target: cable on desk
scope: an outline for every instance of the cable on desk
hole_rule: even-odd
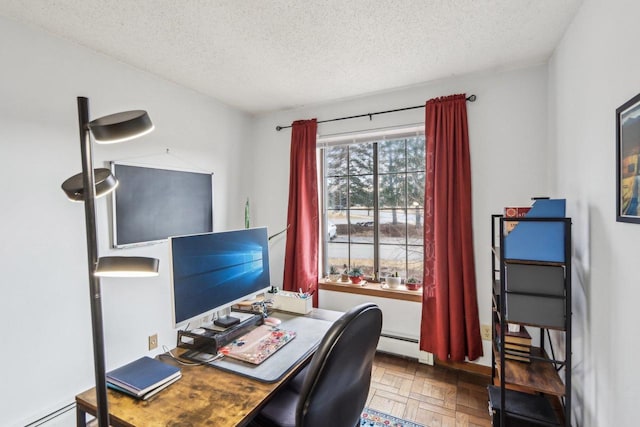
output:
[[[165,357],[170,357],[176,362],[182,365],[187,366],[197,366],[201,365],[208,364],[216,360],[218,360],[224,357],[223,353],[219,353],[211,358],[200,362],[186,362],[181,359],[173,354],[170,349],[163,345],[162,347],[166,354],[161,354],[158,356]]]

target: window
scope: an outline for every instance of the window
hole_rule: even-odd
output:
[[[425,168],[425,142],[423,132],[404,132],[380,137],[350,137],[348,141],[330,141],[319,139],[322,150],[324,235],[323,244],[323,268],[326,274],[333,265],[339,269],[359,267],[367,277],[383,277],[396,273],[404,278],[413,277],[421,280],[423,271],[423,224]]]

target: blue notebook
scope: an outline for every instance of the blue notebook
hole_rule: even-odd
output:
[[[181,378],[181,376],[179,376],[155,388],[140,396],[133,394],[128,390],[120,387],[107,381],[107,387],[118,391],[139,399],[143,400],[147,400],[154,396]]]
[[[179,368],[149,357],[145,356],[107,373],[105,378],[109,384],[114,385],[134,396],[141,397],[150,391],[155,389],[169,382],[174,381],[181,376],[181,372]]]

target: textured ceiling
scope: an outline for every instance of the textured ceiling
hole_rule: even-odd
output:
[[[41,28],[146,71],[213,97],[227,104],[251,113],[281,110],[379,92],[472,72],[526,66],[547,61],[583,0],[208,0],[0,0],[0,15]]]

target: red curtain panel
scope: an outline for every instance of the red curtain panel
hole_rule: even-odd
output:
[[[290,158],[290,169],[288,215],[287,223],[289,227],[287,231],[284,270],[283,289],[289,291],[302,291],[313,293],[313,305],[317,308],[318,255],[319,233],[318,193],[316,151],[317,119],[296,121],[292,125],[292,132]]]
[[[483,355],[478,313],[472,229],[471,179],[469,143],[465,94],[460,94],[428,100],[426,104],[426,164],[424,242],[424,285],[420,349],[434,354],[441,360],[463,361],[466,357],[472,361]]]

